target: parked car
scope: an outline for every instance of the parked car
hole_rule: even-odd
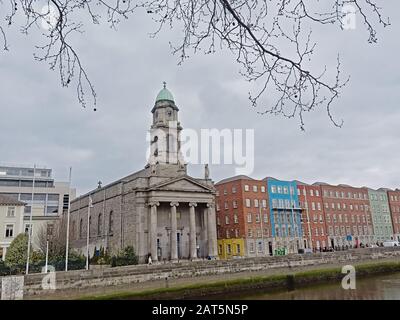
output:
[[[399,242],[395,240],[388,240],[384,242],[383,241],[383,246],[385,247],[389,247],[400,246]]]
[[[373,248],[378,248],[379,246],[375,244],[371,244],[370,247]]]

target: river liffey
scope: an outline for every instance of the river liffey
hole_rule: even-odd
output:
[[[261,292],[243,295],[224,296],[225,299],[266,300],[400,300],[400,273],[361,279],[356,281],[356,289],[343,290],[341,283],[310,286],[309,287],[301,288],[292,291],[270,292]]]

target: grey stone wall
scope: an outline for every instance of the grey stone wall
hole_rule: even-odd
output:
[[[183,261],[177,264],[142,265],[112,268],[96,269],[85,271],[56,272],[56,290],[66,290],[71,289],[100,287],[125,284],[137,283],[168,278],[188,278],[203,275],[211,275],[251,271],[257,271],[275,268],[298,267],[312,265],[337,264],[351,264],[352,262],[361,261],[400,257],[400,249],[394,248],[376,248],[372,249],[360,249],[352,251],[348,251],[329,253],[323,253],[304,255],[279,256],[271,257],[249,258],[233,260],[200,261],[194,262]],[[48,291],[42,290],[41,284],[44,274],[32,274],[25,277],[25,296],[48,294]]]

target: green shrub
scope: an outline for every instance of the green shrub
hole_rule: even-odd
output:
[[[5,263],[8,267],[12,268],[24,265],[26,263],[27,257],[28,241],[28,237],[25,233],[21,233],[12,241],[8,249],[7,250],[5,259]]]
[[[116,256],[113,256],[111,260],[111,265],[112,267],[119,266],[134,265],[138,264],[138,258],[133,247],[132,246],[128,246],[121,252]]]

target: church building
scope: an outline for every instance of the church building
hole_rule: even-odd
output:
[[[213,258],[218,257],[215,206],[215,189],[206,165],[204,178],[200,179],[187,176],[187,166],[182,158],[180,135],[182,128],[178,119],[179,110],[171,93],[164,84],[164,88],[159,92],[152,110],[152,124],[150,130],[150,142],[148,162],[143,169],[107,185],[99,187],[71,201],[70,239],[72,248],[86,254],[88,230],[89,232],[89,248],[90,256],[101,247],[111,254],[115,254],[127,246],[133,246],[139,258],[139,263],[145,263],[150,253],[153,261],[174,261],[182,259]]]

